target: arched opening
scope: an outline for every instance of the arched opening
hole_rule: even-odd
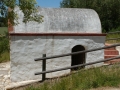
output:
[[[80,53],[82,54],[72,55],[71,57],[72,61],[71,59],[71,66],[72,66],[85,63],[85,53]],[[82,46],[80,45],[78,45],[72,48],[72,52],[83,51],[86,49]],[[86,67],[84,66],[80,67],[78,67],[70,70],[76,70]]]

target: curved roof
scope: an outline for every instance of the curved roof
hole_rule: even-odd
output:
[[[31,22],[30,22],[26,24],[25,24],[22,22],[23,18],[23,13],[18,9],[20,8],[16,8],[15,11],[18,15],[19,17],[18,22],[19,20],[19,24],[16,26],[14,26],[14,31],[17,33],[42,33],[40,32],[45,33],[101,33],[101,25],[100,20],[98,15],[94,10],[90,9],[86,9],[70,8],[39,8],[38,10],[40,11],[37,13],[44,16],[43,20],[45,21],[43,23]]]

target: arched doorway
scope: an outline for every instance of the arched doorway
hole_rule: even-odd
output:
[[[72,66],[85,63],[85,53],[80,53],[82,54],[72,55],[71,57],[72,61],[71,59],[71,66]],[[86,49],[84,47],[80,45],[77,45],[72,48],[72,52],[82,51]],[[82,67],[78,67],[70,70],[77,70],[85,67],[83,66]]]

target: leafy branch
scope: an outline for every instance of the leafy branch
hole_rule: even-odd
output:
[[[5,16],[4,15],[6,12],[7,16],[6,19],[9,19],[9,21],[12,25],[16,25],[18,23],[14,22],[18,20],[18,16],[14,11],[14,9],[17,5],[20,9],[20,11],[21,9],[24,15],[23,22],[26,23],[30,21],[35,21],[39,23],[43,22],[43,18],[42,20],[43,16],[41,15],[39,15],[37,14],[38,10],[36,9],[40,6],[37,6],[36,0],[1,0],[0,3],[0,7],[1,13],[0,11],[1,15]],[[7,13],[7,9],[8,7],[8,11]]]

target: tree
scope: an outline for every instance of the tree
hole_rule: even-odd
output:
[[[3,26],[5,25],[5,22],[2,21],[6,21],[6,24],[8,19],[10,23],[10,25],[14,25],[17,23],[13,22],[16,20],[17,22],[17,14],[14,13],[14,8],[17,6],[22,10],[24,14],[24,18],[23,22],[27,23],[27,22],[31,21],[35,21],[40,23],[41,21],[42,23],[42,16],[37,14],[36,11],[37,13],[37,6],[38,8],[36,1],[37,0],[0,0],[0,25]],[[7,32],[5,32],[7,33],[3,36],[0,35],[0,57],[5,51],[9,51],[9,41],[8,37],[9,39]]]
[[[36,1],[37,0],[1,0],[0,3],[0,12],[1,16],[6,17],[7,20],[9,17],[9,21],[13,24],[11,25],[17,24],[13,21],[17,20],[17,14],[13,13],[15,12],[13,11],[16,6],[20,6],[18,7],[23,11],[24,15],[24,20],[22,21],[26,23],[30,21],[35,21],[40,23],[41,21],[42,23],[42,16],[37,14],[36,11],[37,13],[37,6],[38,8]],[[8,11],[9,9],[9,13]]]
[[[0,34],[0,59],[1,57],[1,56],[4,52],[9,51],[9,38],[7,34],[9,33],[5,32],[5,35],[1,36]]]
[[[99,15],[101,20],[102,26],[103,29],[107,32],[109,32],[111,29],[116,28],[120,26],[120,0],[63,0],[60,4],[61,7],[64,8],[90,8],[95,10]]]
[[[5,17],[0,17],[0,27],[7,27],[7,21]]]

